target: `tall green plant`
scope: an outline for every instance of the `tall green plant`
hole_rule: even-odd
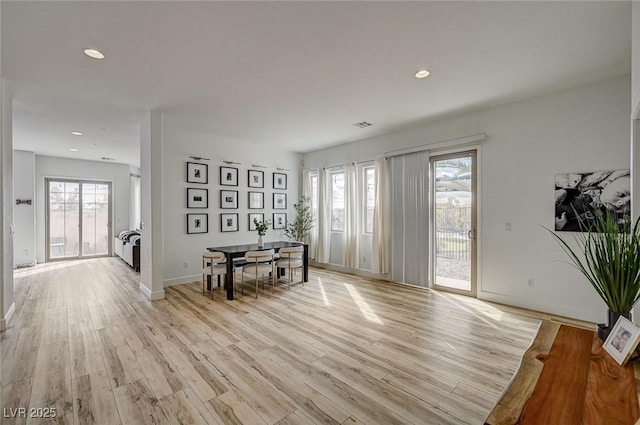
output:
[[[293,205],[296,212],[296,218],[287,227],[284,232],[286,236],[297,241],[301,241],[309,235],[310,231],[314,226],[314,219],[312,210],[310,204],[310,200],[308,197],[300,196],[297,203]]]
[[[579,221],[583,232],[575,234],[575,239],[580,249],[574,249],[561,237],[549,229],[547,229],[564,250],[573,264],[587,279],[612,312],[622,314],[629,313],[640,297],[640,217],[630,230],[630,224],[621,225],[613,214],[609,213],[596,212],[595,219],[589,221],[588,228],[585,222]]]

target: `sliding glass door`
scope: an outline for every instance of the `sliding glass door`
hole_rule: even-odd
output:
[[[111,183],[74,180],[46,179],[47,220],[46,225],[46,253],[47,261],[65,259],[111,255]]]
[[[433,219],[432,282],[435,288],[472,295],[476,293],[476,150],[448,155],[434,156],[430,158],[432,182],[432,215]]]

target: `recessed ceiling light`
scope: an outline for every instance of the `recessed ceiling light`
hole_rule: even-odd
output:
[[[79,150],[75,148],[70,148],[69,150],[73,152],[77,152]]]
[[[76,136],[82,136],[83,134],[82,132],[74,131],[70,133],[73,135]]]
[[[422,79],[427,77],[430,75],[430,71],[426,69],[419,69],[415,74],[415,78],[420,79]]]
[[[105,57],[103,53],[95,49],[89,48],[85,49],[84,48],[84,53],[88,56],[95,59],[104,59],[104,57]]]

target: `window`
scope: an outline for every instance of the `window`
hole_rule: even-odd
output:
[[[375,167],[363,167],[363,192],[364,198],[363,209],[364,215],[363,224],[364,234],[373,234],[373,227],[375,203],[375,194],[376,190],[375,185]]]
[[[343,232],[344,230],[345,209],[344,198],[344,171],[337,172],[330,173],[331,183],[331,227],[331,231],[336,232]]]

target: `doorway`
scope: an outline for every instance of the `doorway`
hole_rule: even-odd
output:
[[[476,295],[476,259],[477,241],[476,237],[477,221],[477,177],[476,165],[477,151],[471,150],[458,153],[430,157],[430,164],[432,180],[432,213],[433,239],[431,280],[433,288],[474,296]]]
[[[84,258],[111,255],[111,203],[112,195],[110,182],[51,179],[45,179],[46,195],[46,261]]]

